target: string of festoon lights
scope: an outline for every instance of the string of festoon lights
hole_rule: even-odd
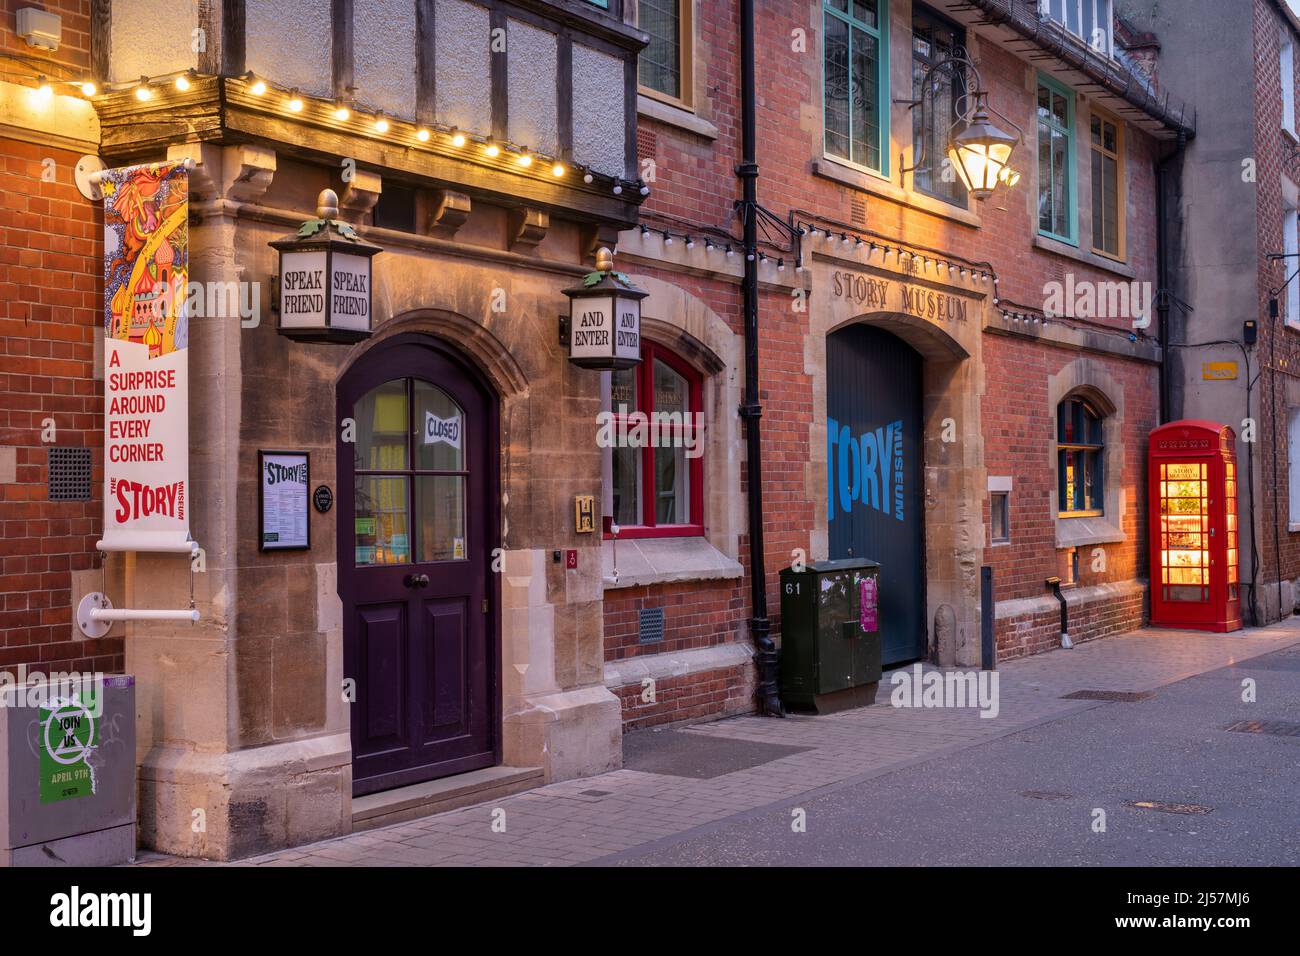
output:
[[[795,228],[800,237],[806,236],[811,240],[820,240],[827,246],[839,245],[856,251],[864,251],[869,255],[879,250],[884,261],[893,253],[897,262],[913,262],[919,264],[923,272],[933,265],[936,275],[946,270],[950,277],[991,282],[994,291],[993,304],[999,305],[998,288],[999,279],[989,263],[977,263],[962,257],[939,254],[928,250],[915,251],[894,240],[887,241],[882,237],[871,234],[863,235],[846,228],[836,228],[817,222],[795,220]],[[800,242],[800,251],[796,258],[796,272],[804,269],[802,246]]]
[[[311,96],[294,87],[278,86],[250,71],[230,79],[242,80],[249,95],[275,104],[289,116],[307,113],[322,114],[337,123],[351,125],[356,131],[415,148],[440,146],[498,162],[512,162],[515,172],[542,177],[549,171],[550,177],[559,181],[572,173],[581,176],[583,183],[607,185],[614,196],[627,192],[647,196],[651,188],[642,180],[631,180],[596,172],[581,164],[504,139],[461,130],[455,126],[437,123],[423,124],[408,122],[379,111],[358,106],[355,97],[344,98]],[[142,75],[139,80],[101,84],[92,79],[50,80],[43,74],[35,74],[37,85],[32,94],[39,105],[51,101],[57,85],[70,87],[89,101],[109,92],[131,90],[138,101],[147,104],[168,87],[182,94],[192,90],[199,81],[218,77],[192,69],[151,76]]]
[[[693,250],[697,246],[697,236],[686,232],[674,232],[667,229],[653,228],[643,223],[637,227],[643,240],[647,240],[654,236],[658,236],[665,247],[672,247],[677,241],[681,241],[687,250]],[[729,237],[716,239],[709,235],[700,235],[698,239],[703,241],[706,253],[716,253],[725,257],[735,257],[738,248],[744,248],[741,240]],[[783,256],[770,255],[760,249],[756,254],[746,254],[747,261],[759,260],[760,266],[767,266],[781,272],[785,271],[785,260]]]

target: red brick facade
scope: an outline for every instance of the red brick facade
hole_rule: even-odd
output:
[[[1259,334],[1255,354],[1260,371],[1255,407],[1259,409],[1255,465],[1262,494],[1256,504],[1259,574],[1259,611],[1263,621],[1274,621],[1294,610],[1294,590],[1289,603],[1284,591],[1279,599],[1278,581],[1293,582],[1300,578],[1300,532],[1291,530],[1289,485],[1288,412],[1298,407],[1297,386],[1300,382],[1300,331],[1286,323],[1300,321],[1300,317],[1287,316],[1287,291],[1277,293],[1279,317],[1270,319],[1269,302],[1272,290],[1281,289],[1300,263],[1294,259],[1270,262],[1266,256],[1285,251],[1282,176],[1298,179],[1293,159],[1297,144],[1283,131],[1281,78],[1278,66],[1282,34],[1293,31],[1271,2],[1256,0],[1253,4],[1255,115],[1254,157],[1256,178],[1257,268]],[[1293,85],[1300,83],[1300,69],[1296,69]]]
[[[1126,252],[1123,265],[1101,269],[1095,255],[1067,256],[1038,246],[1034,197],[1037,190],[1034,74],[1039,65],[967,27],[967,37],[992,103],[1026,133],[1017,158],[1024,177],[1015,189],[1002,188],[979,208],[979,225],[899,197],[899,152],[911,144],[892,143],[890,190],[849,185],[858,173],[832,177],[816,170],[836,166],[821,154],[821,3],[759,5],[757,16],[759,202],[772,211],[915,251],[991,265],[1001,308],[1042,317],[1047,282],[1150,282],[1156,281],[1156,167],[1163,144],[1130,124],[1123,124]],[[1004,659],[1059,646],[1059,611],[1044,586],[1045,576],[1064,573],[1067,552],[1056,540],[1054,501],[1055,407],[1049,397],[1049,378],[1082,356],[1122,392],[1112,400],[1122,407],[1122,518],[1116,517],[1124,540],[1105,542],[1102,570],[1091,547],[1080,548],[1078,587],[1071,592],[1071,636],[1076,642],[1133,629],[1146,621],[1147,534],[1145,438],[1158,420],[1157,366],[1124,352],[1132,327],[1127,317],[1035,324],[1035,334],[984,334],[980,437],[986,474],[1014,476],[1010,545],[989,546],[987,496],[983,496],[983,563],[994,568],[998,654]],[[701,236],[720,226],[740,235],[731,205],[740,192],[734,169],[740,158],[739,46],[736,2],[695,5],[696,116],[716,128],[716,137],[641,112],[638,143],[643,169],[654,177],[642,221],[649,229]],[[798,550],[817,558],[806,470],[816,395],[807,368],[809,313],[793,311],[784,290],[767,288],[760,304],[764,527],[770,615],[779,631],[778,575]],[[739,580],[734,588],[706,582],[605,593],[606,660],[743,640],[749,593]],[[743,329],[737,277],[664,270],[653,273],[706,300],[738,335]],[[680,708],[661,697],[657,710],[638,701],[635,687],[619,688],[628,727],[671,719]],[[635,611],[647,601],[667,605],[664,644],[637,646]],[[895,9],[891,21],[890,57],[910,57],[906,16]],[[1117,347],[1079,348],[1078,332]],[[1075,202],[1090,204],[1089,184],[1081,174]],[[807,307],[815,311],[828,291],[812,288]],[[690,675],[709,687],[719,679],[713,671]],[[1154,327],[1135,336],[1149,346]],[[1087,250],[1089,234],[1080,229],[1080,248]],[[746,540],[739,559],[749,568]],[[1077,142],[1088,128],[1076,121]]]
[[[0,454],[13,457],[14,475],[0,483],[0,667],[9,671],[23,664],[34,670],[120,670],[124,663],[120,637],[83,641],[72,622],[72,574],[98,565],[94,550],[101,518],[102,402],[94,368],[101,305],[99,276],[102,270],[102,212],[79,193],[72,175],[81,154],[56,145],[58,138],[36,130],[0,139],[0,408]],[[82,77],[89,64],[89,2],[66,2],[42,5],[62,17],[62,41],[48,75],[57,95],[73,94],[69,80]],[[92,448],[91,499],[51,502],[47,493],[49,449]],[[0,51],[30,55],[30,48],[14,35],[14,11],[25,3],[6,3],[0,26]],[[25,81],[29,67],[9,72],[5,96],[21,96],[36,86],[35,74]]]

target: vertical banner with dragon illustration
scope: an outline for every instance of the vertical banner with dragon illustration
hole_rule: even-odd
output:
[[[188,227],[188,172],[176,163],[157,163],[104,171],[101,181],[105,216],[105,297],[104,546],[110,550],[183,551],[189,538],[188,427],[188,325],[186,311],[189,258]]]

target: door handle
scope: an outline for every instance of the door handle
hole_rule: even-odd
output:
[[[420,573],[416,574],[408,574],[404,579],[405,586],[409,588],[423,588],[428,586],[429,582],[429,578],[427,574]]]

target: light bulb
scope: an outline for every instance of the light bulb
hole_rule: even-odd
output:
[[[374,125],[376,131],[382,134],[387,133],[390,127],[389,121],[385,118],[383,114],[377,114],[377,115]]]
[[[142,102],[148,101],[152,98],[153,94],[149,88],[146,80],[142,80],[136,87],[134,92],[137,99]]]
[[[296,91],[292,91],[287,105],[289,110],[293,112],[301,112],[304,106],[303,101]]]
[[[267,90],[267,84],[262,79],[255,79],[250,89],[253,95],[260,96],[265,94]]]
[[[421,142],[427,142],[430,138],[430,134],[429,130],[421,128],[416,132],[417,139]]]
[[[493,158],[497,157],[500,152],[500,148],[495,143],[489,142],[485,148],[485,152],[488,157]]]
[[[556,177],[562,177],[566,171],[562,163],[556,162],[552,167],[552,174]]]
[[[453,132],[451,139],[451,143],[454,147],[459,148],[464,146],[466,141],[465,135],[457,130]]]
[[[84,97],[93,97],[98,93],[96,84],[92,81],[86,80],[81,85],[81,91]]]
[[[189,90],[191,85],[189,80],[186,75],[183,74],[176,77],[174,83],[176,89],[181,92],[185,92]]]
[[[52,98],[53,94],[53,90],[46,78],[42,75],[38,80],[38,85],[34,93],[38,102],[43,105],[49,102]]]
[[[533,161],[532,155],[525,151],[520,154],[517,160],[518,164],[523,167],[526,168],[530,167]]]
[[[337,104],[333,114],[335,119],[341,122],[346,121],[350,118],[350,110],[346,105],[339,103],[341,104]]]

